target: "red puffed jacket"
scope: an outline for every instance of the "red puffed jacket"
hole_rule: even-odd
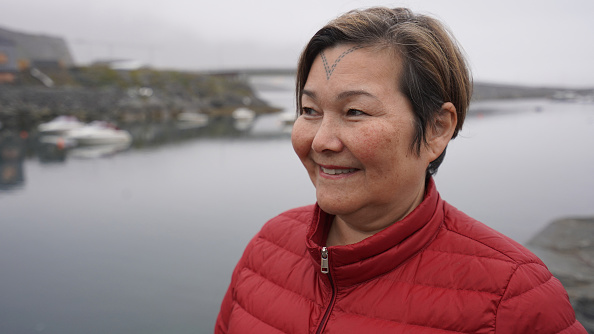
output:
[[[564,288],[539,259],[521,245],[465,215],[441,199],[431,179],[422,203],[403,220],[356,244],[341,246],[324,247],[332,216],[325,213],[317,205],[290,210],[269,221],[249,243],[233,274],[216,323],[215,333],[341,333],[502,333],[587,333],[577,320]]]

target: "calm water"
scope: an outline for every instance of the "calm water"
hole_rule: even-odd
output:
[[[254,138],[202,138],[154,148],[127,151],[110,157],[97,159],[66,159],[63,163],[45,164],[34,158],[26,159],[23,168],[23,183],[18,187],[0,192],[0,333],[210,333],[232,270],[245,245],[266,220],[286,209],[314,202],[314,190],[293,151],[288,134],[268,135],[277,130],[274,116],[262,119],[256,126]],[[451,143],[446,160],[437,177],[438,188],[444,198],[464,211],[521,242],[525,242],[553,219],[566,216],[594,215],[594,106],[543,101],[516,102],[473,106],[477,108],[496,108],[497,112],[469,119],[460,137]],[[263,92],[278,105],[291,106],[293,102],[290,92]]]

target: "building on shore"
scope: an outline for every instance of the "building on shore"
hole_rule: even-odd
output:
[[[13,82],[16,71],[23,71],[35,68],[39,70],[50,69],[62,69],[69,68],[74,66],[73,58],[65,41],[63,38],[37,34],[30,34],[9,30],[4,28],[0,28],[0,83],[5,82]]]

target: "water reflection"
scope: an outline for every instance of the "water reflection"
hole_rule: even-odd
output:
[[[9,190],[17,187],[24,183],[24,179],[23,164],[25,156],[25,150],[27,134],[25,133],[17,133],[13,131],[5,131],[0,134],[0,190]]]
[[[63,162],[66,160],[67,149],[68,143],[60,137],[44,136],[46,137],[40,137],[37,143],[35,151],[39,159],[42,163]]]
[[[43,163],[56,163],[65,162],[68,157],[77,158],[92,158],[112,155],[131,148],[135,149],[153,147],[201,138],[250,138],[278,136],[285,136],[287,123],[281,121],[282,115],[267,115],[259,117],[244,110],[231,117],[216,117],[212,118],[198,113],[188,113],[181,115],[177,120],[160,123],[128,123],[108,134],[97,132],[107,125],[93,124],[67,131],[44,131],[20,132],[4,129],[0,131],[0,144],[2,148],[1,164],[4,171],[2,181],[5,185],[22,182],[22,164],[27,151],[30,158],[35,156]],[[265,131],[252,131],[255,124],[262,119],[268,119],[263,122],[268,123]],[[273,125],[269,119],[278,119]]]

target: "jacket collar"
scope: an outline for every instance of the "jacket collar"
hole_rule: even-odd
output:
[[[328,247],[328,257],[330,270],[335,286],[344,287],[360,283],[391,271],[413,256],[429,244],[434,238],[444,219],[443,203],[436,188],[432,177],[428,182],[424,199],[409,215],[385,229],[357,243],[349,245]],[[321,273],[320,265],[321,249],[325,244],[330,225],[334,216],[326,213],[316,204],[314,214],[307,235],[307,247],[312,259],[316,266],[318,273]]]

